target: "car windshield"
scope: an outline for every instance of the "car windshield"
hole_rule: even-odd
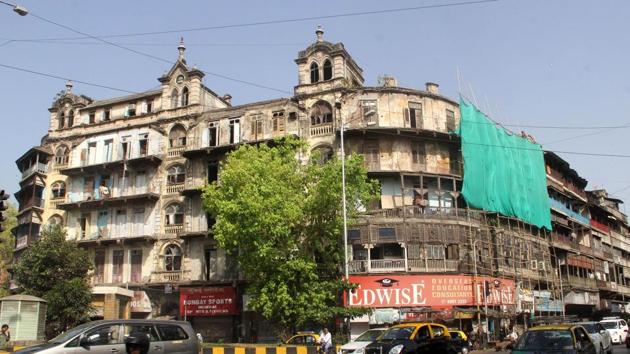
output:
[[[525,333],[520,339],[514,347],[515,350],[556,350],[568,348],[573,348],[573,342],[571,332],[568,330],[533,330]]]
[[[49,339],[49,343],[63,343],[69,340],[82,333],[87,328],[94,324],[91,323],[87,323],[80,325],[66,332],[62,333],[56,337],[50,340]]]
[[[449,332],[450,336],[455,339],[460,338],[460,336],[459,332],[456,332],[452,331],[454,332]]]
[[[384,332],[380,339],[388,340],[403,339],[410,339],[412,332],[413,334],[414,327],[407,326],[405,327],[395,327],[391,328]]]
[[[359,336],[355,341],[358,342],[371,342],[375,340],[382,332],[383,334],[383,330],[368,330]]]
[[[590,323],[586,324],[579,324],[586,329],[588,333],[593,334],[595,334],[599,332],[598,327],[598,325],[594,323]]]
[[[611,321],[607,322],[599,322],[605,327],[603,328],[610,329],[617,329],[617,322],[615,321]]]

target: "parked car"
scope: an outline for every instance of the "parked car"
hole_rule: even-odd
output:
[[[593,322],[580,322],[575,324],[583,326],[589,334],[596,348],[598,354],[612,354],[613,349],[612,344],[612,340],[610,335],[606,329],[598,322],[591,321]]]
[[[571,324],[565,324],[561,325],[545,325],[532,328],[524,333],[512,347],[511,354],[533,354],[544,353],[567,354],[597,354],[596,348],[587,332],[582,326]]]
[[[460,330],[454,329],[449,329],[449,333],[452,341],[456,343],[455,345],[460,348],[460,352],[463,354],[467,354],[470,350],[471,344],[466,333]]]
[[[609,333],[612,339],[613,343],[617,344],[621,344],[625,342],[628,332],[628,325],[626,321],[622,319],[615,317],[604,317],[604,319],[600,322],[603,326]]]
[[[376,340],[387,328],[374,328],[366,331],[361,334],[353,341],[347,343],[343,345],[340,349],[342,354],[364,354],[364,348],[368,345]]]
[[[299,332],[287,340],[285,344],[290,345],[297,345],[304,346],[302,345],[311,346],[315,346],[319,345],[320,337],[317,333],[309,331]]]
[[[197,336],[188,322],[163,320],[100,320],[86,323],[69,330],[43,344],[26,348],[15,352],[21,354],[37,353],[42,354],[63,354],[68,353],[79,354],[83,353],[96,354],[126,353],[125,340],[132,333],[144,333],[149,339],[149,354],[199,354],[200,346]]]
[[[377,340],[365,347],[365,354],[420,354],[425,353],[438,354],[442,353],[449,354],[454,354],[461,353],[461,348],[457,347],[455,342],[451,340],[448,329],[444,326],[440,324],[430,323],[404,323],[392,327],[383,332]]]

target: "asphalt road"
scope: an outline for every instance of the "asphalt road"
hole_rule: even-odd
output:
[[[630,354],[630,349],[626,348],[626,346],[624,345],[614,345],[613,348],[613,354]],[[498,354],[509,354],[509,351],[501,351],[499,352],[492,350],[488,351],[472,351],[471,354],[487,354],[491,353]]]

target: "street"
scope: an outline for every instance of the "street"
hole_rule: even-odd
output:
[[[630,353],[630,349],[626,348],[626,346],[624,345],[614,345],[613,348],[613,354],[626,354]],[[507,351],[502,351],[498,352],[493,350],[488,350],[484,351],[472,351],[471,354],[493,353],[509,354],[511,352]]]

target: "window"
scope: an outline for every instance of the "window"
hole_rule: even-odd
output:
[[[104,141],[103,158],[103,162],[108,162],[112,161],[113,157],[113,141],[114,140],[110,139]]]
[[[427,255],[426,258],[428,259],[439,260],[443,260],[445,257],[445,247],[442,245],[434,245],[428,244],[430,245],[426,245],[426,251]]]
[[[431,325],[431,329],[433,333],[433,337],[441,337],[445,336],[445,332],[443,327],[435,325]]]
[[[204,249],[205,260],[206,280],[209,281],[217,278],[217,249]]]
[[[449,149],[449,165],[450,173],[454,175],[461,175],[462,173],[462,169],[460,155],[461,157],[459,150],[457,146],[450,146]]]
[[[74,125],[74,112],[72,109],[69,113],[68,120],[68,125],[67,123],[68,128],[73,127]]]
[[[273,132],[276,133],[282,133],[285,131],[286,127],[286,122],[285,118],[284,111],[276,111],[272,113],[273,117],[272,118],[272,122]]]
[[[124,250],[114,250],[112,254],[112,283],[121,283],[122,281],[123,274],[124,254]]]
[[[263,139],[264,137],[263,122],[264,124],[261,114],[256,114],[258,115],[253,115],[251,118],[251,128],[250,137],[252,140],[256,140]]]
[[[153,101],[151,100],[147,100],[146,103],[146,112],[144,113],[151,113],[153,110]]]
[[[363,152],[364,160],[369,170],[370,169],[379,169],[379,156],[380,158],[379,142],[375,141],[365,140],[362,148]]]
[[[108,108],[104,110],[103,115],[103,121],[109,121],[111,118],[111,110],[112,109]]]
[[[459,260],[459,249],[458,244],[451,244],[446,247],[446,259],[451,260]]]
[[[58,147],[55,154],[55,164],[58,165],[65,165],[68,163],[69,157],[69,152],[67,147],[62,145],[63,146]]]
[[[429,327],[427,324],[419,329],[416,335],[416,341],[421,341],[430,339],[430,334]]]
[[[360,229],[351,229],[349,230],[348,231],[348,240],[360,240],[361,238],[361,233]]]
[[[446,109],[446,127],[448,132],[454,131],[456,127],[455,114],[454,110]]]
[[[208,163],[208,173],[207,177],[208,183],[212,183],[213,182],[218,181],[218,163],[213,161]]]
[[[425,144],[423,143],[412,143],[412,163],[418,165],[423,170],[426,164],[426,157]]]
[[[409,102],[409,108],[405,111],[406,115],[405,120],[407,120],[411,128],[417,128],[422,129],[423,126],[422,121],[422,105],[419,103]]]
[[[62,181],[58,181],[52,184],[52,199],[57,199],[64,198],[66,194],[66,184]]]
[[[60,112],[58,116],[58,129],[64,129],[65,123],[65,117],[64,112]]]
[[[177,89],[173,89],[171,93],[171,108],[177,108],[179,100],[178,99],[178,93]]]
[[[183,225],[184,214],[183,207],[181,204],[172,204],[167,207],[165,212],[166,214],[166,226],[179,225]]]
[[[310,77],[311,83],[317,83],[319,80],[319,67],[317,63],[313,62],[310,66]]]
[[[179,246],[174,244],[166,246],[164,253],[164,266],[166,271],[177,271],[181,269],[181,250]]]
[[[182,89],[181,102],[181,106],[185,107],[186,106],[189,104],[189,91],[187,87],[184,87],[183,91]]]
[[[240,142],[240,119],[231,119],[229,122],[229,143],[231,144],[235,144]]]
[[[332,79],[333,73],[333,69],[330,60],[326,59],[324,62],[323,67],[323,78],[324,80],[328,80]]]
[[[209,123],[208,132],[208,146],[212,147],[218,145],[218,123]]]
[[[311,111],[311,125],[319,125],[323,124],[332,123],[333,119],[332,108],[327,102],[321,101],[314,105]]]
[[[171,130],[169,134],[169,144],[171,148],[174,148],[186,146],[187,141],[186,138],[186,130],[182,125],[178,124],[171,129]]]
[[[186,333],[181,327],[174,325],[159,325],[157,326],[161,339],[164,341],[168,341],[183,340],[188,339],[188,335]]]
[[[185,171],[183,166],[181,165],[173,165],[168,169],[167,174],[167,184],[171,185],[184,183],[185,179]]]
[[[396,233],[395,228],[379,228],[378,233],[379,239],[395,239],[396,237]]]
[[[152,325],[148,324],[124,324],[124,337],[126,338],[133,333],[141,333],[146,334],[151,342],[158,341],[160,340],[157,334],[156,330]]]
[[[91,214],[89,213],[83,213],[79,219],[78,217],[78,221],[80,232],[80,239],[85,239],[88,234],[90,228]]]
[[[63,219],[60,215],[56,214],[55,214],[48,219],[48,225],[63,225]]]
[[[107,325],[91,330],[84,335],[91,346],[97,346],[112,345],[121,344],[124,342],[120,337],[120,325]]]
[[[131,265],[130,274],[130,281],[136,283],[141,281],[142,273],[142,250],[130,250],[130,261]]]
[[[91,111],[90,113],[89,111],[89,115],[88,122],[90,124],[94,124],[96,121],[96,113],[95,111]]]
[[[103,283],[104,281],[105,263],[105,250],[97,250],[95,251],[94,262],[95,267],[94,270],[94,281],[97,283]]]
[[[126,111],[126,116],[131,117],[136,115],[136,105],[134,104],[129,104]]]
[[[148,154],[148,142],[149,136],[146,132],[145,134],[140,134],[139,137],[139,155],[140,157],[147,156]]]
[[[377,103],[376,100],[366,100],[361,102],[361,107],[363,119],[366,124],[376,124],[378,119]]]

